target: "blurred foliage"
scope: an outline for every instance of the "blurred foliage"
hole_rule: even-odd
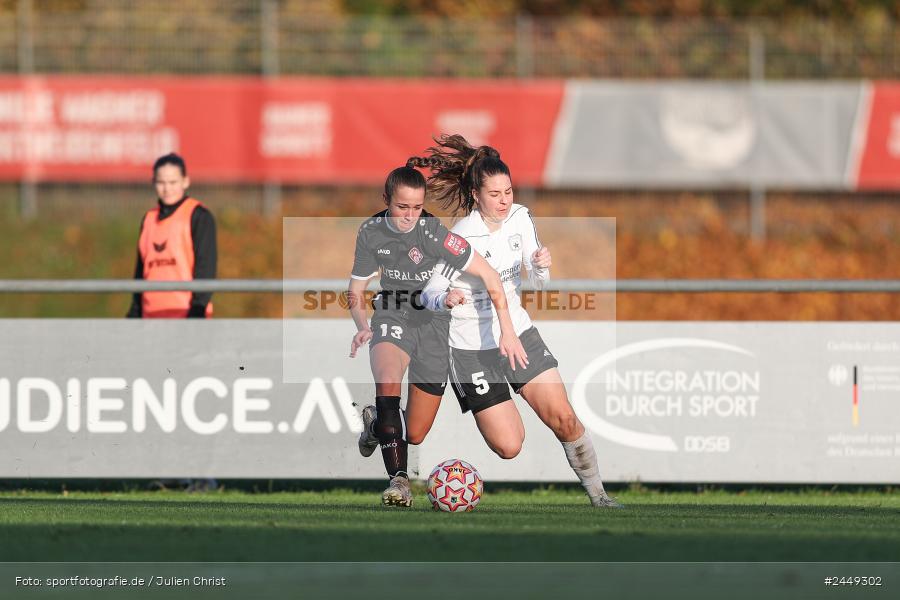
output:
[[[549,17],[571,15],[611,18],[630,17],[764,17],[769,18],[792,17],[807,17],[848,20],[876,13],[900,20],[900,4],[893,0],[276,0],[281,8],[304,12],[310,15],[328,15],[337,16],[364,15],[470,17],[496,17],[523,14]],[[35,13],[69,13],[87,10],[100,10],[108,6],[123,5],[140,12],[142,5],[155,4],[164,7],[179,4],[168,0],[155,0],[151,2],[131,2],[127,0],[32,0]],[[198,0],[190,3],[192,13],[208,15],[225,12],[239,4],[258,4],[260,0]],[[0,0],[0,13],[15,12],[20,0]]]
[[[751,34],[764,41],[766,78],[900,78],[900,2],[883,0],[671,0],[277,0],[276,36],[280,68],[283,74],[469,77],[686,77],[743,78],[749,74],[749,45]],[[759,245],[747,239],[745,198],[725,203],[704,194],[630,195],[603,201],[545,194],[534,208],[538,215],[615,216],[619,219],[618,277],[706,277],[891,278],[900,254],[899,211],[890,200],[861,201],[855,198],[809,198],[769,195],[769,241]],[[228,0],[128,2],[124,0],[33,0],[34,61],[38,72],[108,73],[257,74],[261,71],[265,25],[259,0]],[[41,209],[66,218],[20,223],[8,201],[0,218],[0,278],[118,278],[131,276],[139,210],[117,219],[105,207],[91,209],[70,186],[58,186],[59,201]],[[899,319],[900,295],[691,295],[619,294],[618,314],[621,319]],[[219,200],[216,189],[197,194],[215,210],[220,225],[221,278],[278,278],[281,273],[281,221],[248,214],[234,207],[260,203],[259,196]],[[125,295],[0,295],[0,316],[121,316],[129,303]],[[333,190],[307,190],[286,202],[288,214],[367,215],[379,208],[366,190],[342,190],[336,203]],[[282,300],[276,295],[233,294],[216,296],[217,316],[280,316]],[[18,0],[0,0],[0,72],[18,71]],[[145,191],[122,204],[143,206]],[[103,219],[84,218],[94,209]]]
[[[767,207],[769,238],[762,244],[747,237],[748,207],[745,195],[718,197],[710,193],[632,193],[600,198],[573,193],[543,192],[530,205],[536,216],[616,217],[618,235],[616,252],[617,278],[727,278],[894,279],[900,259],[900,205],[891,197],[871,197],[770,194]],[[91,218],[73,214],[44,214],[37,222],[20,222],[10,201],[0,219],[0,278],[130,278],[133,272],[139,216]],[[900,320],[900,294],[619,294],[616,299],[618,320]],[[282,275],[282,219],[249,214],[225,203],[209,202],[219,225],[220,278],[279,279]],[[0,317],[122,317],[131,299],[127,294],[83,295],[30,295],[0,294]],[[378,192],[358,190],[347,196],[316,190],[299,191],[285,202],[286,216],[346,216],[360,219],[379,210]],[[217,317],[281,317],[282,306],[279,294],[217,294],[214,299]],[[560,246],[550,249],[559,260],[558,275],[567,255],[583,255],[584,249]],[[332,277],[343,278],[347,267],[342,263],[331,266]]]
[[[679,77],[746,78],[749,74],[749,49],[752,37],[763,42],[767,78],[900,78],[900,37],[894,24],[900,19],[900,2],[881,0],[798,1],[778,0],[676,0],[665,2],[641,0],[274,0],[269,4],[256,0],[158,0],[136,3],[123,0],[34,0],[32,22],[34,67],[41,73],[208,73],[261,74],[265,48],[276,48],[279,71],[285,75],[439,77]],[[28,36],[18,35],[17,0],[0,0],[0,72],[18,72],[18,44]],[[274,7],[274,19],[267,19],[263,6]]]
[[[343,9],[350,14],[425,15],[453,17],[506,16],[521,14],[540,16],[582,15],[609,18],[632,17],[765,17],[770,18],[793,17],[809,17],[835,19],[854,19],[872,13],[900,18],[900,4],[894,0],[639,0],[342,0]]]

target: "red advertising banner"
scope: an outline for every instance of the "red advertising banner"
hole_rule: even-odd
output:
[[[518,183],[540,184],[562,97],[563,81],[411,81],[405,80],[194,77],[186,78],[166,77],[50,76],[46,77],[0,77],[0,180],[71,181],[148,180],[153,159],[172,150],[184,155],[194,180],[259,182],[266,181],[325,183],[382,183],[386,173],[430,145],[433,134],[462,133],[472,144],[489,144],[499,149]]]
[[[859,165],[857,184],[858,189],[897,189],[900,185],[900,83],[884,83],[872,83],[871,104],[866,126],[865,140]]]

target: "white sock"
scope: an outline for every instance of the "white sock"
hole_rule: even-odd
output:
[[[605,491],[599,473],[599,465],[593,445],[586,430],[581,437],[574,441],[561,443],[565,451],[568,462],[579,479],[591,500],[605,496]]]

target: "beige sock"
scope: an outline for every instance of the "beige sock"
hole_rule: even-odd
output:
[[[565,451],[568,462],[578,477],[591,500],[606,495],[599,473],[599,465],[593,445],[586,431],[581,437],[574,441],[561,443]]]

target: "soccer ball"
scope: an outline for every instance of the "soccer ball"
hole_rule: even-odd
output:
[[[450,459],[441,463],[434,468],[427,481],[427,495],[434,509],[449,512],[465,512],[472,511],[478,504],[483,493],[483,481],[477,470],[470,464],[459,459]]]

